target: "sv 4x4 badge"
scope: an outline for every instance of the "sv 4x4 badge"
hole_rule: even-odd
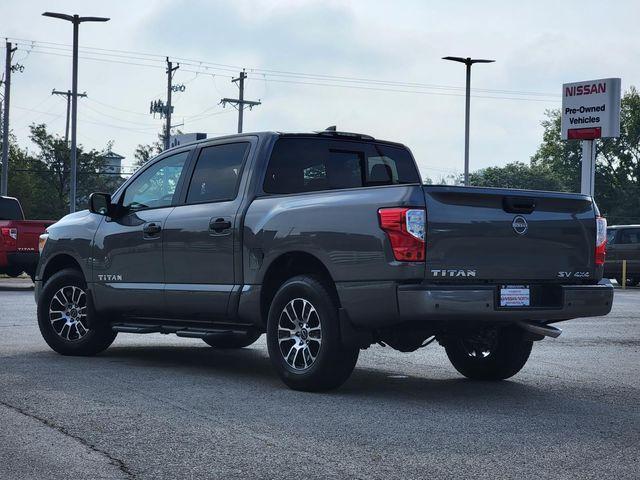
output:
[[[559,271],[557,277],[560,278],[587,278],[591,277],[589,272],[571,272]]]

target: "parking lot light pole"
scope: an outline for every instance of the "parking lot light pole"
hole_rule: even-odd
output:
[[[79,25],[83,22],[106,22],[110,18],[100,17],[80,17],[78,14],[72,15],[50,12],[44,12],[43,16],[61,19],[72,22],[73,26],[73,54],[71,106],[71,163],[70,194],[70,213],[75,212],[76,206],[77,168],[77,96],[78,54],[78,43]]]
[[[464,176],[464,185],[469,187],[469,136],[470,114],[470,94],[471,72],[471,66],[475,63],[492,63],[496,60],[482,59],[473,59],[469,57],[464,58],[460,57],[447,56],[442,58],[445,60],[453,61],[466,64],[466,94],[465,117],[465,153]]]

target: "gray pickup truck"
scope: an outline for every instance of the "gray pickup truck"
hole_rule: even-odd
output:
[[[93,355],[107,348],[119,332],[144,334],[155,332],[202,339],[214,348],[239,348],[250,345],[265,332],[270,359],[279,376],[290,388],[314,391],[335,388],[345,382],[355,367],[360,350],[376,343],[409,353],[437,339],[460,374],[473,379],[500,380],[516,374],[528,359],[534,341],[561,333],[549,324],[578,317],[606,315],[612,307],[613,289],[602,277],[607,227],[590,196],[565,193],[423,185],[412,154],[405,146],[359,134],[327,131],[309,134],[253,133],[211,139],[167,150],[138,171],[113,194],[92,194],[89,210],[69,215],[50,227],[41,239],[41,257],[36,276],[37,318],[42,335],[53,350],[66,355]]]

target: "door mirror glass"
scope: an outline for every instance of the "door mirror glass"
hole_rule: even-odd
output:
[[[113,208],[111,201],[111,195],[107,193],[91,193],[89,200],[89,208],[90,212],[101,215],[108,216],[112,212]]]

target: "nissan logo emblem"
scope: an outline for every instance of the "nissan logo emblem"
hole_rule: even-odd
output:
[[[528,229],[528,224],[526,220],[523,216],[517,216],[513,219],[512,223],[512,227],[515,232],[519,235],[524,235],[527,233]]]

